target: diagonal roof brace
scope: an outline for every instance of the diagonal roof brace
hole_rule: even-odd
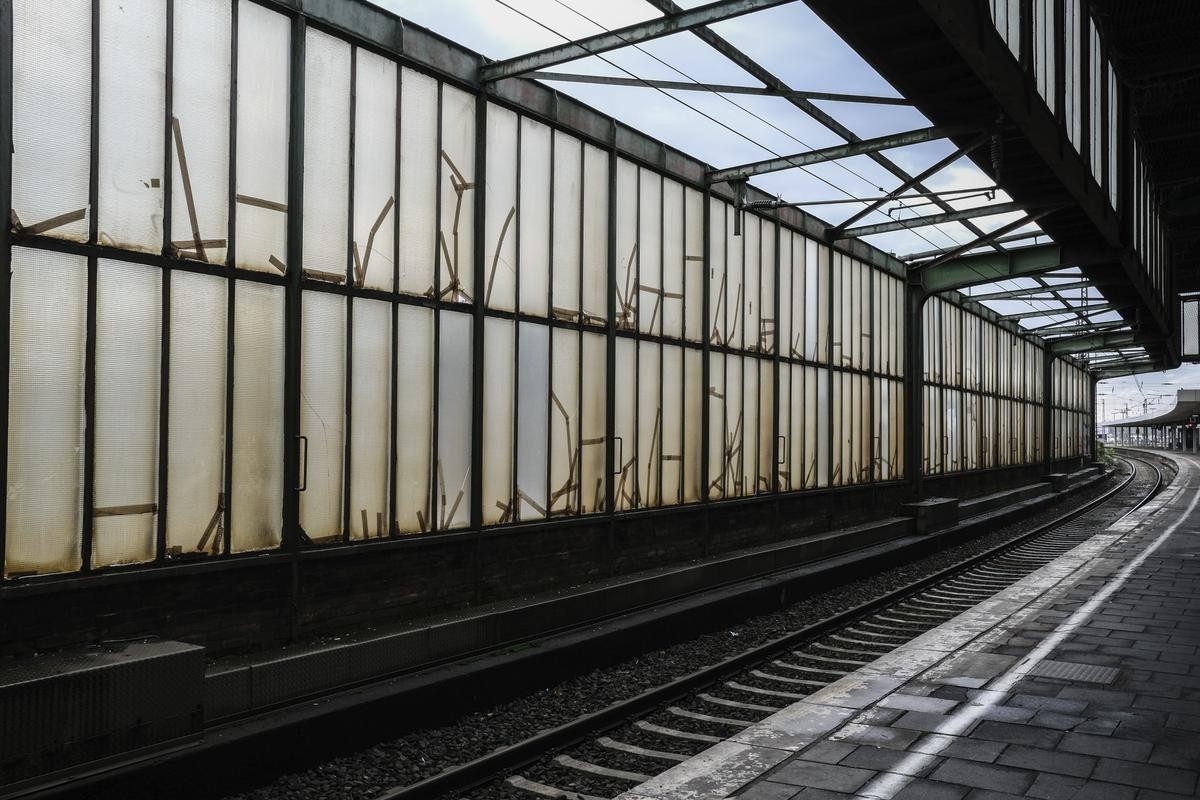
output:
[[[1087,280],[1083,280],[1068,283],[1048,285],[1038,285],[973,295],[969,295],[969,299],[976,301],[1012,299],[1024,299],[1032,295],[1045,294],[1055,292],[1075,289],[1094,288],[1094,284]]]
[[[987,252],[961,256],[924,270],[914,271],[926,293],[933,293],[991,283],[1010,278],[1036,275],[1059,270],[1069,267],[1103,263],[1116,257],[1110,252],[1102,250],[1085,253],[1066,254],[1060,245],[1051,243],[1042,245],[1011,249],[1002,253]]]
[[[1118,346],[1136,344],[1138,335],[1131,331],[1087,334],[1080,336],[1058,339],[1051,342],[1049,346],[1052,353],[1057,355],[1081,353],[1085,352],[1110,349]]]
[[[1014,201],[965,209],[959,209],[939,214],[923,216],[889,222],[861,226],[838,232],[839,238],[851,238],[950,222],[966,220],[981,217],[1035,209],[1046,209],[1047,205],[1023,203]]]
[[[479,75],[480,81],[486,83],[520,75],[548,67],[700,27],[757,11],[794,2],[796,0],[716,0],[701,6],[667,15],[523,55],[481,66]]]
[[[971,129],[927,127],[894,134],[773,158],[709,172],[705,179],[710,183],[747,179],[751,176],[814,164],[948,137],[972,132]]]
[[[1088,316],[1108,311],[1115,310],[1116,306],[1106,303],[1101,303],[1092,305],[1070,306],[1059,309],[1040,309],[1004,315],[1000,318],[1007,320],[1015,320],[1065,315]]]

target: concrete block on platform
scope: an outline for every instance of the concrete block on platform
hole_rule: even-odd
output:
[[[927,534],[953,527],[959,520],[959,502],[957,498],[947,498],[936,497],[905,504],[902,506],[915,520],[915,529],[918,534]]]

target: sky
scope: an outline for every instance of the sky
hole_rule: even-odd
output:
[[[782,98],[556,82],[553,87],[714,166],[723,167],[839,144],[843,141]],[[602,32],[660,15],[646,0],[373,0],[376,4],[494,59],[503,59]],[[715,24],[712,28],[795,89],[892,96],[898,93],[800,1]],[[756,86],[760,84],[687,32],[552,68],[556,71],[643,78]],[[757,176],[751,183],[790,202],[878,196],[894,188],[899,181],[864,155],[833,162]],[[1200,365],[1186,365],[1180,369],[1104,381],[1097,388],[1097,414],[1099,419],[1119,419],[1168,409],[1177,388],[1200,387]],[[863,138],[925,127],[931,123],[912,107],[814,101]],[[959,223],[871,236],[869,242],[898,256],[954,246],[974,237]],[[887,155],[912,174],[953,152],[953,145],[944,140],[888,150]],[[926,183],[940,190],[991,186],[992,180],[967,159],[960,159]],[[813,206],[809,211],[829,223],[838,223],[861,208],[861,204]],[[1018,218],[1019,213],[976,219],[978,227],[991,231]],[[912,208],[889,204],[890,215],[904,218],[932,213],[928,205]],[[992,200],[973,196],[953,203],[962,208],[1010,199],[1000,191]],[[1051,306],[996,302],[988,304],[1001,313]],[[1062,316],[1028,320],[1026,326],[1068,319]],[[881,210],[862,222],[880,222],[889,219]],[[676,0],[683,7],[697,6],[705,0]],[[1116,319],[1116,314],[1099,314],[1094,321]],[[1014,280],[1002,288],[1023,285]]]

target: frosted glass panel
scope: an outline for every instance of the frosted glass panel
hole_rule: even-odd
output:
[[[520,308],[522,312],[542,316],[548,315],[549,268],[550,237],[552,232],[550,203],[551,181],[551,131],[547,126],[526,118],[521,118],[520,194],[520,212],[517,221],[520,233],[519,272]]]
[[[397,413],[396,500],[397,525],[400,532],[426,531],[430,529],[430,463],[432,442],[433,364],[433,312],[429,309],[399,304],[396,349],[396,367],[398,375]]]
[[[762,226],[760,219],[752,214],[743,214],[742,237],[734,237],[730,248],[736,251],[740,247],[743,253],[743,289],[740,294],[735,291],[733,308],[740,306],[742,313],[741,320],[732,322],[741,333],[740,338],[735,332],[735,339],[741,342],[740,346],[748,350],[757,351],[761,349],[760,306],[760,274]],[[731,271],[736,269],[731,263]],[[732,273],[729,280],[734,281]]]
[[[85,258],[16,247],[12,253],[10,340],[7,530],[4,575],[11,577],[23,574],[71,571],[80,567],[83,442],[83,383],[87,278]]]
[[[511,311],[515,309],[516,273],[517,210],[516,197],[517,177],[516,170],[518,117],[514,112],[489,103],[487,117],[487,203],[485,229],[485,247],[486,267],[485,302],[488,307]]]
[[[517,457],[516,464],[519,519],[533,519],[545,517],[547,506],[547,480],[549,392],[549,327],[532,323],[522,323],[518,326],[517,419]]]
[[[441,255],[439,285],[441,298],[450,301],[470,302],[474,295],[471,261],[474,236],[473,214],[475,182],[474,145],[474,96],[458,89],[443,85],[442,91],[441,160],[441,192],[439,246]]]
[[[663,180],[663,201],[662,270],[661,325],[658,331],[673,338],[681,338],[683,334],[684,301],[683,297],[686,268],[684,257],[683,187],[674,181]]]
[[[638,319],[639,331],[661,334],[663,313],[661,291],[662,285],[662,178],[656,173],[646,170],[639,170],[638,235],[638,270],[634,276],[637,282],[637,305],[641,311]]]
[[[660,505],[676,504],[680,501],[682,436],[683,422],[680,403],[683,386],[682,366],[683,362],[683,352],[679,347],[664,346],[662,352],[662,384],[661,437],[660,452],[661,490]]]
[[[637,377],[636,366],[636,341],[619,337],[616,342],[615,381],[614,471],[616,475],[614,493],[617,511],[636,507],[637,476],[636,402]]]
[[[378,538],[388,534],[389,498],[390,423],[392,311],[390,303],[356,298],[353,307],[353,367],[351,401],[352,417],[350,483],[350,532],[352,538]]]
[[[685,298],[684,303],[685,325],[685,337],[691,341],[700,341],[704,338],[703,301],[703,284],[706,274],[703,255],[703,224],[704,196],[699,192],[690,188],[685,188],[685,249],[684,253],[685,269]]]
[[[392,61],[360,48],[357,52],[354,213],[354,273],[357,284],[372,288],[390,290],[393,284],[395,237],[395,190],[397,65]]]
[[[87,211],[89,202],[91,63],[91,0],[17,0],[12,3],[13,25],[13,107],[12,206],[15,222],[29,232],[77,240],[86,240],[88,233]]]
[[[197,552],[220,553],[224,543],[224,479],[227,324],[227,280],[217,277],[179,271],[172,272],[171,291],[170,396],[168,426],[168,491],[166,524],[168,557]]]
[[[575,514],[578,505],[579,489],[578,463],[579,459],[579,334],[566,330],[555,330],[553,334],[552,383],[550,414],[550,510],[552,514]]]
[[[702,407],[704,392],[702,381],[702,351],[689,348],[684,350],[684,422],[682,452],[684,462],[683,493],[683,502],[698,502],[701,498],[701,453]]]
[[[238,35],[237,161],[236,166],[237,205],[236,256],[238,266],[263,271],[286,272],[287,183],[290,35],[291,24],[287,17],[270,11],[249,0],[239,0]]]
[[[228,228],[228,204],[231,18],[230,3],[204,0],[175,0],[174,8],[172,125],[170,141],[172,165],[172,246],[180,256],[216,263],[225,263]]]
[[[582,162],[583,156],[580,140],[555,130],[554,135],[554,173],[553,178],[554,208],[552,271],[552,315],[573,320],[580,306],[580,264],[582,197],[581,192]]]
[[[100,260],[97,275],[95,438],[93,564],[98,566],[145,561],[153,559],[157,497],[158,416],[160,371],[161,272],[154,268],[114,261]]]
[[[514,517],[512,460],[514,412],[514,324],[508,320],[489,318],[485,320],[484,363],[484,426],[483,522],[487,524],[512,522]]]
[[[235,286],[234,337],[235,355],[234,368],[233,472],[231,478],[231,519],[232,549],[236,552],[276,547],[281,539],[284,479],[283,468],[284,288],[239,281]]]
[[[99,19],[100,59],[98,220],[100,242],[132,249],[155,252],[161,250],[162,240],[164,138],[165,6],[160,0],[101,0]]]
[[[335,282],[344,282],[346,278],[348,247],[351,49],[347,42],[313,29],[308,29],[306,35],[305,65],[304,162],[304,267],[307,276]]]
[[[584,145],[584,210],[583,233],[583,276],[582,299],[585,321],[602,323],[606,318],[608,287],[608,212],[609,174],[608,153],[591,145]]]
[[[342,529],[342,480],[344,464],[346,323],[346,300],[343,296],[318,292],[304,292],[303,299],[301,386],[301,432],[307,439],[307,489],[300,494],[300,522],[310,539],[315,542],[341,539]]]
[[[638,363],[638,426],[637,455],[638,487],[637,504],[643,508],[660,505],[659,481],[662,446],[662,411],[660,401],[660,344],[640,341]]]
[[[709,499],[718,499],[724,496],[725,478],[727,467],[727,457],[725,428],[726,408],[725,375],[725,361],[722,355],[714,353],[709,356],[709,384],[707,388],[708,418],[708,474],[709,486],[707,490]]]
[[[401,108],[401,173],[399,209],[400,242],[399,291],[411,294],[432,294],[436,245],[435,216],[439,154],[437,150],[437,125],[438,85],[435,79],[406,68],[402,69]]]
[[[758,420],[758,447],[757,492],[771,492],[775,468],[772,456],[775,441],[773,424],[774,382],[774,367],[770,361],[760,360],[758,364],[759,397]]]
[[[725,429],[722,447],[725,470],[725,491],[727,496],[739,496],[747,492],[744,480],[745,450],[745,415],[743,407],[743,363],[741,357],[726,355],[723,359],[725,363]]]
[[[471,316],[459,313],[442,312],[440,318],[438,405],[437,517],[440,529],[466,527],[470,521],[469,495],[471,436],[472,377],[471,360]]]
[[[637,321],[638,286],[638,166],[624,159],[618,159],[616,189],[618,200],[616,204],[616,236],[615,240],[616,254],[615,304],[617,316],[616,322],[618,329],[636,329]]]
[[[606,362],[607,342],[601,334],[584,333],[583,339],[582,382],[583,386],[581,436],[581,496],[583,514],[605,510],[605,492],[604,488],[606,431],[605,412]]]

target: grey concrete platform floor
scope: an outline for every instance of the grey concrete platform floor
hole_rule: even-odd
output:
[[[1177,479],[1150,504],[989,600],[855,672],[622,795],[620,800],[821,800],[825,798],[988,800],[1003,798],[1154,800],[1200,796],[1200,458],[1175,452],[1180,469]]]

